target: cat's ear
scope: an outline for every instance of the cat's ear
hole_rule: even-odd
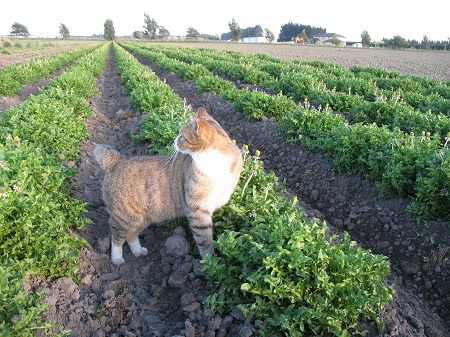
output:
[[[209,127],[208,123],[199,118],[199,117],[192,114],[191,115],[191,123],[193,123],[195,129],[197,134],[198,135],[200,136],[202,132],[209,128]]]
[[[211,118],[211,117],[203,107],[201,107],[198,109],[197,116],[200,118]]]

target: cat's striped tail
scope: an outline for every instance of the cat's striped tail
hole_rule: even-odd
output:
[[[94,157],[99,164],[102,169],[108,172],[113,169],[116,165],[122,158],[121,154],[110,146],[105,144],[99,144],[95,146],[93,151]]]

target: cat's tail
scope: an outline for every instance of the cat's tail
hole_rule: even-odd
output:
[[[113,169],[116,165],[122,158],[121,154],[110,146],[105,144],[99,144],[95,146],[93,151],[94,157],[99,164],[102,169],[108,172]]]

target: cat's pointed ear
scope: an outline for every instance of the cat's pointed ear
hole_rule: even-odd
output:
[[[201,107],[198,109],[197,116],[200,118],[211,118],[211,117],[203,107]]]
[[[197,135],[201,136],[202,131],[206,130],[209,126],[208,123],[201,119],[199,117],[192,114],[191,115],[191,121],[194,125]]]

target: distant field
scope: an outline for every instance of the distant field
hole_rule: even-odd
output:
[[[43,57],[48,56],[77,48],[90,44],[96,43],[100,40],[85,40],[65,39],[67,40],[59,39],[26,39],[18,38],[0,37],[0,69],[11,64],[23,62],[33,58]]]
[[[309,61],[316,60],[341,64],[348,68],[354,65],[373,66],[377,66],[397,71],[403,74],[411,74],[435,78],[444,81],[450,80],[450,52],[437,52],[383,49],[376,49],[344,47],[305,46],[289,44],[252,44],[248,43],[196,42],[170,42],[167,44],[175,44],[200,48],[209,48],[219,50],[234,50],[246,53],[263,53],[275,57],[287,60],[305,60]]]
[[[375,49],[344,47],[305,46],[290,44],[262,44],[215,42],[154,42],[158,43],[171,44],[200,48],[209,48],[219,50],[234,50],[246,53],[263,53],[275,57],[287,60],[305,60],[309,61],[316,60],[341,64],[348,68],[354,65],[377,66],[392,70],[398,71],[403,74],[412,74],[434,78],[444,81],[450,81],[450,52],[433,52],[409,50]],[[25,61],[32,58],[47,56],[79,47],[79,46],[99,42],[99,40],[51,39],[11,39],[7,37],[0,37],[0,70],[6,65]],[[3,44],[8,41],[12,47],[3,48]],[[11,54],[1,53],[6,48]],[[21,47],[15,46],[20,43]]]

